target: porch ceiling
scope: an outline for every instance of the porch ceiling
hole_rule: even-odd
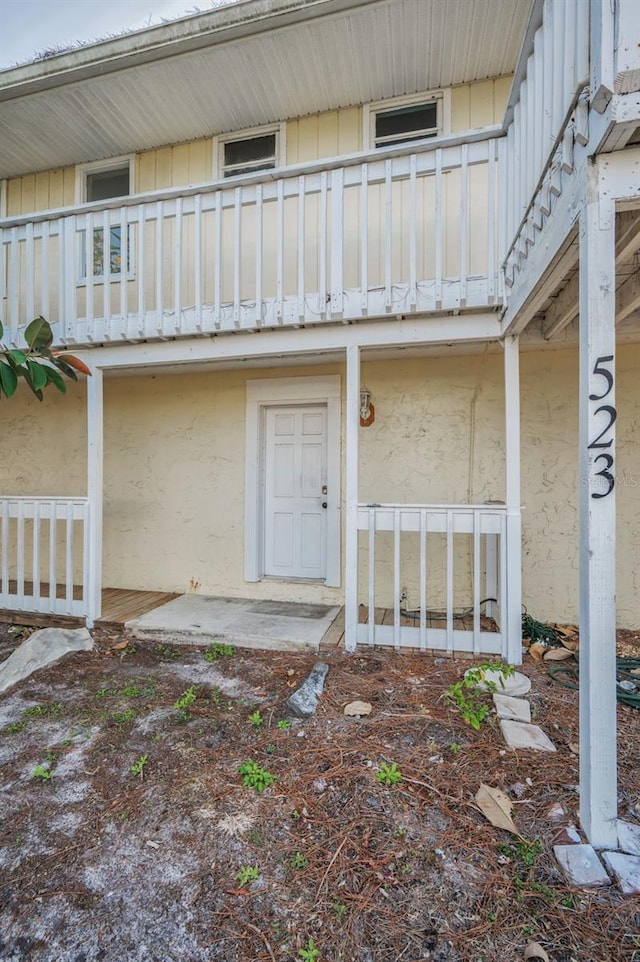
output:
[[[527,29],[532,0],[241,0],[234,4],[22,66],[0,72],[0,178],[114,156],[137,150],[233,131],[322,111],[512,73]]]

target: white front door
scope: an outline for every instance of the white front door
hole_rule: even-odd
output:
[[[327,572],[327,407],[324,403],[305,405],[267,406],[265,410],[264,483],[264,575],[271,576],[325,580]]]

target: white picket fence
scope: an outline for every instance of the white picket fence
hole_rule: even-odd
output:
[[[360,600],[366,598],[367,622],[357,626],[356,638],[359,644],[429,649],[507,656],[505,632],[501,628],[507,593],[506,531],[508,522],[507,509],[501,505],[459,505],[387,504],[359,504],[358,512],[359,547],[362,569],[366,570],[366,588],[359,593]],[[393,610],[393,623],[376,625],[376,611],[384,608]],[[482,611],[493,620],[498,630],[488,630],[488,622],[482,622]],[[401,599],[407,583],[411,586],[406,600]],[[466,618],[460,618],[460,609],[465,611]],[[434,602],[438,609],[434,616]]]
[[[0,608],[15,611],[37,612],[84,617],[88,611],[88,525],[89,503],[87,498],[17,496],[0,498]]]

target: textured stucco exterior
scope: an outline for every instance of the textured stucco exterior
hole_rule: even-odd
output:
[[[247,584],[243,579],[245,398],[247,378],[338,374],[344,376],[342,364],[247,371],[211,369],[192,374],[118,376],[105,380],[105,463],[104,586],[185,591],[265,598],[343,602],[342,590],[311,584],[268,581]],[[375,425],[360,432],[360,500],[444,503],[477,503],[504,498],[504,430],[502,353],[493,350],[464,357],[417,357],[362,361],[362,380],[372,393],[376,409]],[[578,359],[576,350],[525,352],[521,357],[523,545],[523,601],[537,618],[576,620],[578,600]],[[78,495],[86,491],[86,436],[84,388],[72,385],[66,397],[50,395],[42,406],[23,390],[0,409],[0,490],[5,494]],[[618,622],[625,627],[640,627],[640,511],[640,388],[636,374],[640,361],[640,345],[623,345],[618,354],[617,395]],[[465,563],[459,569],[464,593]]]

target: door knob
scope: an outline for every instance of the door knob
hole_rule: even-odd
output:
[[[321,506],[323,509],[327,509],[327,502],[325,501],[324,500],[321,504]]]

